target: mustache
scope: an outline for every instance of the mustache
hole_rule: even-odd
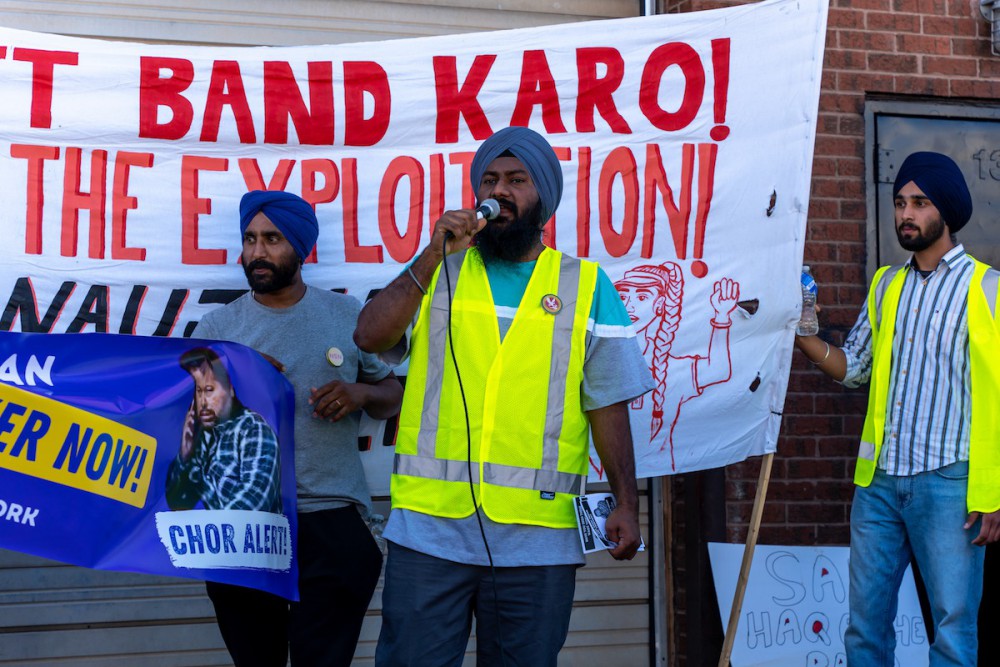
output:
[[[258,259],[253,261],[249,264],[244,267],[247,272],[251,272],[259,268],[264,268],[276,273],[278,268],[273,264],[262,259]]]
[[[516,204],[511,200],[499,197],[493,197],[502,208],[506,208],[510,210],[515,216],[515,217],[519,215],[518,209]]]

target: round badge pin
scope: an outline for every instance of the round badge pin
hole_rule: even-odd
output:
[[[541,304],[544,310],[549,313],[554,315],[559,313],[562,309],[563,305],[561,300],[556,294],[547,294],[541,299]]]
[[[330,347],[326,353],[326,359],[332,366],[337,367],[341,366],[344,360],[344,356],[341,350],[336,347]]]

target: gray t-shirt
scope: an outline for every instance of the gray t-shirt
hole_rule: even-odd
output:
[[[633,399],[653,389],[653,381],[636,339],[629,317],[613,284],[604,272],[600,269],[587,333],[582,394],[583,410],[591,410]],[[438,558],[475,565],[489,564],[476,514],[460,519],[443,518],[408,510],[393,510],[383,534],[386,539],[406,547]],[[575,564],[585,563],[576,529],[556,529],[530,525],[496,523],[480,512],[488,544],[495,565],[505,567]],[[495,262],[486,267],[496,307],[501,338],[510,327],[536,262],[517,263]]]
[[[285,375],[295,389],[294,449],[298,512],[309,512],[357,504],[366,516],[370,508],[370,497],[358,449],[358,432],[360,413],[356,412],[335,423],[313,418],[309,402],[311,388],[318,388],[335,379],[346,383],[377,382],[390,374],[391,369],[374,355],[359,351],[352,340],[361,306],[356,298],[307,286],[306,293],[299,302],[288,308],[269,308],[258,303],[249,292],[229,304],[208,313],[195,328],[193,337],[237,342],[274,357],[285,366]],[[343,363],[337,367],[327,361],[327,351],[336,347],[343,355]]]

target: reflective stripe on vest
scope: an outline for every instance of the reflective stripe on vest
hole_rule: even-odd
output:
[[[556,472],[559,459],[559,438],[561,430],[565,397],[565,389],[571,349],[574,317],[573,308],[564,307],[555,316],[555,324],[552,341],[548,401],[546,415],[545,430],[541,470]],[[580,276],[580,261],[563,254],[560,263],[560,271],[559,282],[564,303],[575,305],[577,301]],[[538,490],[557,491],[550,486],[522,487],[523,488],[534,488]],[[520,487],[520,485],[493,480],[487,480],[493,483]],[[574,491],[563,491],[568,494]]]
[[[539,470],[509,466],[487,462],[484,465],[484,474],[488,483],[517,488],[550,491],[577,495],[581,493],[585,476],[571,474],[548,469]],[[458,461],[419,456],[399,455],[395,456],[393,473],[452,482],[469,482],[469,467],[467,461]],[[479,484],[478,465],[472,465],[472,482]]]
[[[447,273],[442,269],[438,271],[438,277],[431,301],[432,315],[429,320],[427,377],[425,383],[421,427],[417,442],[418,456],[434,458],[441,392],[447,348],[448,318],[443,316],[432,316],[436,314],[450,312],[452,294],[448,287],[449,278],[452,285],[457,285],[459,275],[467,250],[446,257]],[[416,475],[441,479],[449,478],[420,474]],[[414,474],[406,471],[400,474]]]

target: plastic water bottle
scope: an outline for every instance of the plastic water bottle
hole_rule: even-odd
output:
[[[803,266],[801,276],[802,304],[801,317],[796,329],[796,334],[802,336],[808,336],[817,334],[819,330],[819,325],[815,307],[816,305],[817,285],[811,273],[809,266]]]

